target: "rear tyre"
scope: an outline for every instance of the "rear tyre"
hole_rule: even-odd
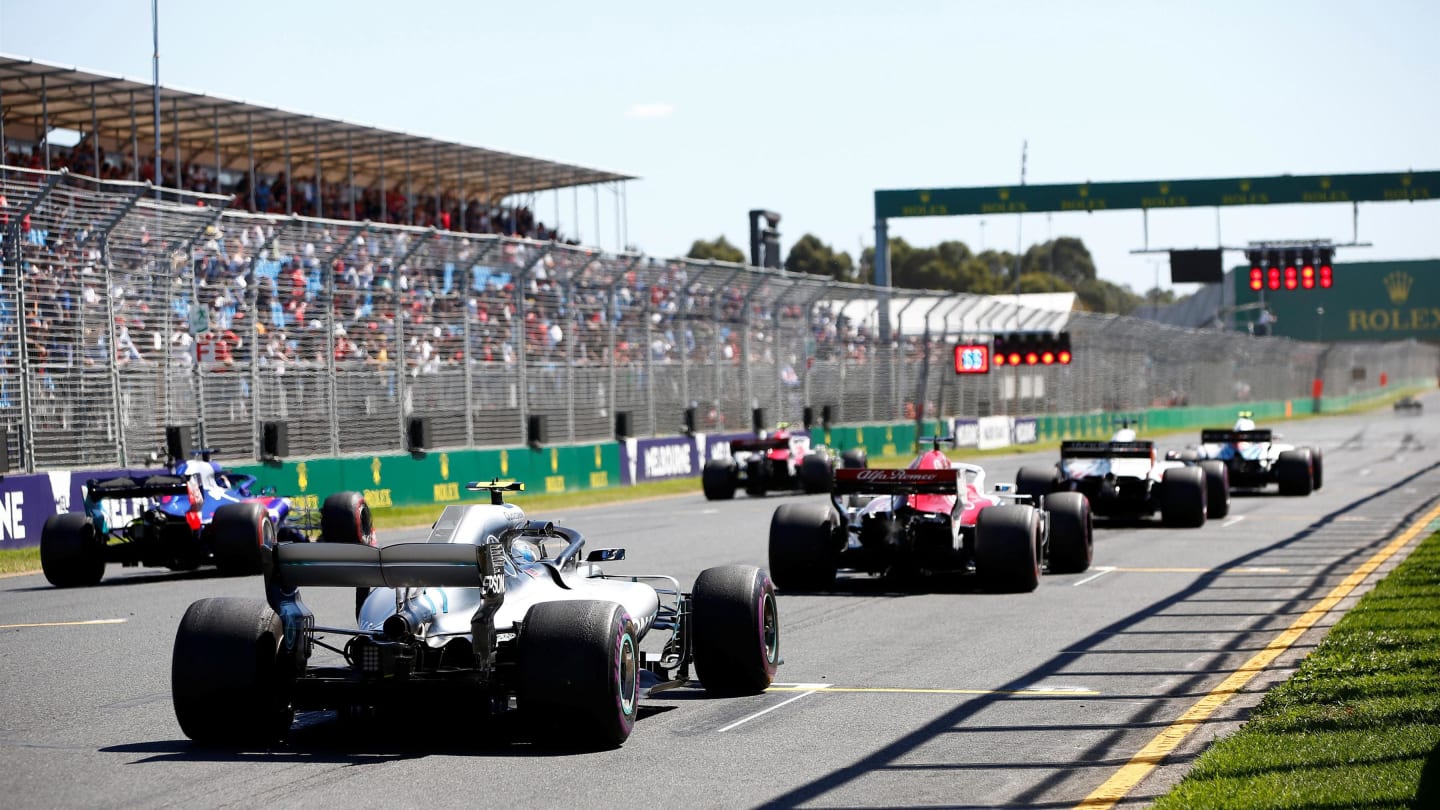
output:
[[[327,497],[321,506],[321,542],[375,545],[375,533],[371,511],[361,492],[336,492]]]
[[[42,529],[40,552],[43,573],[51,584],[59,588],[95,585],[103,578],[105,567],[103,542],[94,524],[87,515],[79,513],[64,513],[54,515],[47,519]]]
[[[1162,477],[1162,519],[1167,526],[1197,528],[1203,526],[1206,520],[1207,507],[1205,471],[1198,467],[1183,467],[1166,470]]]
[[[814,591],[825,590],[833,586],[838,566],[836,534],[838,529],[838,518],[830,504],[792,503],[781,505],[773,514],[769,535],[769,568],[775,584],[783,590],[800,591]]]
[[[750,496],[760,497],[767,494],[769,481],[770,460],[763,457],[751,458],[746,465],[745,492]]]
[[[1199,467],[1204,473],[1207,503],[1207,519],[1222,519],[1228,516],[1230,508],[1230,492],[1228,468],[1223,461],[1214,460],[1199,461]]]
[[[590,749],[615,748],[623,744],[632,731],[638,706],[640,657],[632,619],[620,604],[596,600],[538,602],[527,612],[519,642],[517,704],[530,723],[551,744]]]
[[[183,616],[174,643],[171,672],[172,701],[178,722],[185,735],[198,743],[225,746],[264,744],[280,739],[288,730],[294,714],[289,702],[289,682],[281,649],[283,631],[280,619],[264,601],[233,598],[208,598],[193,603]]]
[[[863,469],[868,467],[868,460],[866,452],[860,448],[853,448],[843,452],[841,455],[842,466],[846,468],[855,469]]]
[[[1031,592],[1039,585],[1039,568],[1037,552],[1039,537],[1038,509],[1021,503],[986,507],[977,516],[975,536],[975,559],[976,573],[991,590],[1002,592]]]
[[[1312,472],[1312,491],[1317,491],[1321,489],[1323,484],[1323,459],[1321,449],[1314,447],[1309,448],[1311,456]]]
[[[217,509],[207,529],[216,566],[220,573],[227,576],[245,576],[260,573],[262,567],[261,548],[265,546],[273,547],[276,542],[276,528],[263,505],[257,501],[223,505]]]
[[[1314,479],[1312,467],[1312,459],[1308,450],[1301,449],[1281,452],[1276,462],[1276,468],[1280,494],[1292,496],[1308,496],[1312,492]]]
[[[1048,559],[1050,572],[1058,574],[1080,573],[1088,569],[1093,559],[1093,525],[1088,500],[1081,493],[1063,492],[1047,497],[1046,507],[1049,517],[1049,552]]]
[[[779,625],[774,586],[767,572],[754,566],[731,565],[705,569],[696,580],[692,594],[692,614],[693,646],[697,675],[708,693],[723,696],[751,695],[763,692],[773,681],[779,661]]]
[[[1039,506],[1042,498],[1050,493],[1054,488],[1057,476],[1054,468],[1044,467],[1021,467],[1017,474],[1016,483],[1017,494],[1031,497],[1030,505]]]
[[[733,499],[737,484],[737,468],[735,462],[730,459],[712,459],[707,461],[702,471],[702,489],[707,500],[726,500]]]
[[[818,453],[814,453],[803,457],[799,471],[802,488],[806,494],[814,494],[830,492],[832,483],[832,463],[828,457]]]

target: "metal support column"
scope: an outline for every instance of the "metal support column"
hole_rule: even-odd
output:
[[[119,368],[116,355],[118,335],[116,325],[115,296],[105,295],[107,312],[106,323],[107,335],[106,342],[110,355],[108,365],[113,413],[116,425],[117,464],[121,467],[128,466],[128,445],[125,428]],[[102,275],[106,290],[114,289],[112,277],[112,265],[109,239],[112,231],[146,193],[147,189],[140,187],[133,190],[130,197],[123,205],[119,206],[108,220],[97,227],[95,235],[99,240],[101,255]]]
[[[515,323],[518,336],[517,358],[519,373],[519,431],[522,443],[527,440],[526,432],[529,414],[528,366],[527,334],[525,325],[524,292],[525,283],[535,269],[551,252],[551,248],[546,248],[530,263],[524,267],[514,281]]]
[[[400,357],[397,374],[397,394],[400,405],[398,409],[401,446],[405,446],[408,411],[414,411],[413,403],[408,400],[409,392],[407,378],[408,348],[405,343],[404,328],[404,319],[400,305],[400,290],[397,282],[392,289],[392,308],[395,313],[396,343],[395,347]],[[396,273],[406,264],[435,233],[433,229],[424,232],[393,265]]]
[[[30,376],[27,325],[26,317],[16,317],[19,366],[21,411],[21,433],[19,445],[22,469],[26,472],[34,472],[33,408]],[[46,182],[33,199],[12,217],[6,235],[3,247],[6,265],[12,268],[12,277],[18,279],[25,277],[19,265],[23,255],[21,241],[21,223],[35,211],[60,181],[63,174],[48,175]],[[15,284],[17,314],[26,312],[25,283]]]
[[[324,271],[324,287],[326,360],[331,456],[338,456],[341,452],[340,431],[339,395],[335,354],[335,280],[334,263],[364,235],[370,233],[370,226],[366,224],[353,230],[343,242],[316,263]]]

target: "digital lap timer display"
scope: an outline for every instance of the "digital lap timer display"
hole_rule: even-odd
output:
[[[957,374],[984,374],[990,372],[990,356],[991,346],[984,344],[957,344],[954,350],[954,366]]]

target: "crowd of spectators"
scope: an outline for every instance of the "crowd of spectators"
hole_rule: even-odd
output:
[[[563,245],[486,239],[334,224],[215,217],[202,209],[179,208],[162,233],[145,215],[124,218],[102,246],[75,200],[88,196],[91,211],[111,210],[92,186],[61,187],[12,230],[7,192],[18,201],[26,192],[18,185],[0,184],[0,239],[8,239],[0,291],[0,408],[17,406],[20,335],[41,397],[72,397],[76,370],[115,364],[123,376],[161,369],[225,374],[252,368],[276,378],[309,372],[382,375],[393,393],[396,373],[421,378],[452,373],[469,362],[482,371],[512,369],[521,361],[551,369],[693,364],[698,379],[711,380],[698,368],[745,361],[784,366],[783,381],[797,385],[803,363],[841,359],[862,363],[874,354],[874,334],[834,306],[821,304],[809,320],[799,304],[775,305],[781,283],[677,260],[630,260]],[[105,163],[100,173],[84,163],[85,149],[71,151],[73,170],[124,180],[129,168]]]

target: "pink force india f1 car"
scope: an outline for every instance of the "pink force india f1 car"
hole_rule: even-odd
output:
[[[1041,571],[1070,574],[1088,569],[1092,559],[1092,521],[1088,502],[1080,493],[1063,493],[1046,498],[1043,505],[1027,502],[1004,484],[987,493],[984,468],[973,464],[952,462],[938,446],[947,439],[931,438],[932,447],[904,469],[836,469],[830,504],[796,503],[781,505],[773,515],[769,537],[769,566],[778,588],[805,591],[827,590],[833,586],[839,569],[888,576],[913,584],[926,575],[974,573],[985,586],[997,591],[1026,592],[1037,588]]]

